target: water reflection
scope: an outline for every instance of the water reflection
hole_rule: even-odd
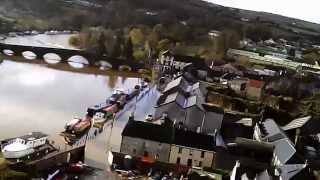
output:
[[[85,58],[81,56],[77,55],[73,56],[68,59],[68,64],[73,67],[76,68],[82,68],[86,65],[89,65],[89,61]]]
[[[52,64],[56,64],[60,62],[62,60],[60,56],[54,53],[49,53],[45,54],[43,58],[47,63]]]
[[[54,65],[56,69],[49,68],[47,65],[36,64],[34,60],[26,63],[4,60],[0,67],[0,128],[0,139],[23,135],[32,131],[41,131],[51,135],[56,135],[57,138],[63,138],[57,135],[63,130],[65,123],[74,117],[83,117],[88,106],[103,102],[113,92],[114,88],[122,88],[126,90],[131,88],[139,82],[138,78],[128,76],[121,78],[124,74],[115,73],[111,71],[106,75],[98,74],[101,72],[87,67],[78,73],[61,71],[67,67],[70,72],[70,67],[64,63]],[[110,125],[106,125],[103,132],[87,142],[86,157],[86,163],[100,168],[105,168],[106,160],[107,143],[110,142],[111,150],[119,151],[121,140],[121,133],[127,121],[130,114],[133,110],[132,101],[127,110],[119,115],[116,120],[111,133]],[[151,94],[147,94],[137,103],[135,116],[139,119],[144,119],[145,115],[153,111],[153,106],[158,96],[154,90]],[[85,73],[81,73],[86,69],[89,69]],[[107,139],[111,137],[110,141]]]
[[[18,123],[20,125],[13,131],[9,128],[0,129],[0,138],[4,138],[27,133],[31,131],[44,131],[50,133],[57,133],[61,131],[66,121],[70,120],[73,116],[82,116],[85,112],[87,107],[96,103],[104,101],[112,92],[114,87],[118,87],[129,88],[134,86],[138,82],[137,78],[129,78],[123,82],[116,76],[105,76],[101,75],[81,74],[54,70],[40,65],[20,63],[5,60],[0,66],[0,118],[0,127],[16,127]]]

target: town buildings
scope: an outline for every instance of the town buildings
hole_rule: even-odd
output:
[[[218,108],[205,109],[203,105],[205,102],[205,93],[199,82],[190,82],[186,80],[182,75],[169,83],[166,87],[159,99],[156,105],[155,119],[160,118],[164,113],[168,114],[168,117],[178,124],[182,125],[189,130],[209,133],[213,133],[215,130],[219,130],[223,116],[223,110]]]
[[[184,67],[191,64],[196,67],[206,67],[206,65],[203,59],[190,56],[189,56],[174,54],[168,50],[168,51],[163,52],[160,56],[160,57],[157,61],[158,65],[160,65],[160,72],[170,72],[179,71],[183,70]]]
[[[191,167],[191,166],[206,167],[211,167],[214,157],[214,137],[212,136],[189,131],[174,125],[170,119],[165,118],[163,124],[160,125],[133,120],[132,116],[122,133],[122,141],[120,151],[122,153],[141,158],[146,161],[152,162],[157,161],[173,164]]]
[[[121,146],[121,153],[137,156],[150,162],[159,161],[175,166],[198,167],[203,167],[205,171],[209,169],[221,169],[230,173],[230,179],[255,179],[259,180],[272,179],[287,180],[313,176],[311,172],[320,164],[320,142],[319,133],[311,126],[316,125],[311,117],[307,117],[292,119],[288,116],[281,116],[281,104],[294,99],[285,97],[276,97],[277,101],[273,102],[265,90],[267,84],[279,76],[285,76],[280,72],[284,69],[260,69],[244,68],[232,62],[224,65],[198,69],[189,65],[184,67],[180,76],[175,76],[166,86],[156,104],[155,119],[162,119],[162,125],[154,124],[141,125],[155,130],[149,132],[143,128],[134,128],[128,124],[123,133],[123,142]],[[272,114],[279,118],[270,119],[269,109],[273,109]],[[153,134],[156,133],[164,137],[165,141]],[[148,135],[135,135],[145,131]],[[137,122],[133,124],[146,124],[143,122]],[[129,134],[127,128],[133,128]]]

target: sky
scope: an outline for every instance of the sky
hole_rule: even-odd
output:
[[[207,1],[221,5],[231,7],[250,10],[268,12],[272,13],[300,19],[312,22],[319,23],[320,25],[320,1],[318,0],[262,0],[205,0]]]

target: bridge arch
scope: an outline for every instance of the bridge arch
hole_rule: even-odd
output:
[[[54,53],[47,53],[43,55],[43,58],[46,63],[51,64],[56,64],[62,61],[62,59],[58,54]]]
[[[22,55],[25,59],[32,60],[33,60],[37,58],[37,56],[34,52],[30,51],[24,51],[23,50]]]
[[[120,65],[119,67],[119,71],[132,71],[132,68],[128,65]]]
[[[85,66],[89,65],[89,63],[88,59],[87,59],[84,57],[80,55],[74,55],[67,59],[68,64],[73,67],[76,68],[83,68]]]
[[[3,53],[8,56],[12,56],[16,53],[15,52],[9,49],[5,49],[4,48]]]

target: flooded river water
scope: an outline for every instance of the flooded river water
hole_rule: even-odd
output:
[[[104,102],[111,94],[115,88],[131,89],[139,82],[139,78],[130,76],[117,72],[106,72],[93,68],[85,68],[83,73],[75,72],[67,64],[61,66],[57,65],[53,68],[43,63],[37,64],[24,62],[19,62],[19,58],[13,61],[7,58],[1,57],[3,61],[0,65],[0,139],[22,135],[34,131],[41,131],[50,135],[56,135],[63,130],[65,123],[76,116],[81,117],[85,115],[87,107],[95,104]],[[129,115],[134,110],[130,106],[116,121],[111,134],[110,126],[106,126],[102,134],[88,141],[86,152],[86,159],[88,164],[93,165],[99,168],[105,168],[106,160],[107,143],[109,142],[109,136],[112,150],[118,151],[120,147],[122,130],[126,123]],[[144,119],[145,115],[153,111],[153,104],[158,96],[156,90],[152,90],[137,103],[136,110],[136,117],[139,119]],[[33,39],[32,41],[38,42]]]

